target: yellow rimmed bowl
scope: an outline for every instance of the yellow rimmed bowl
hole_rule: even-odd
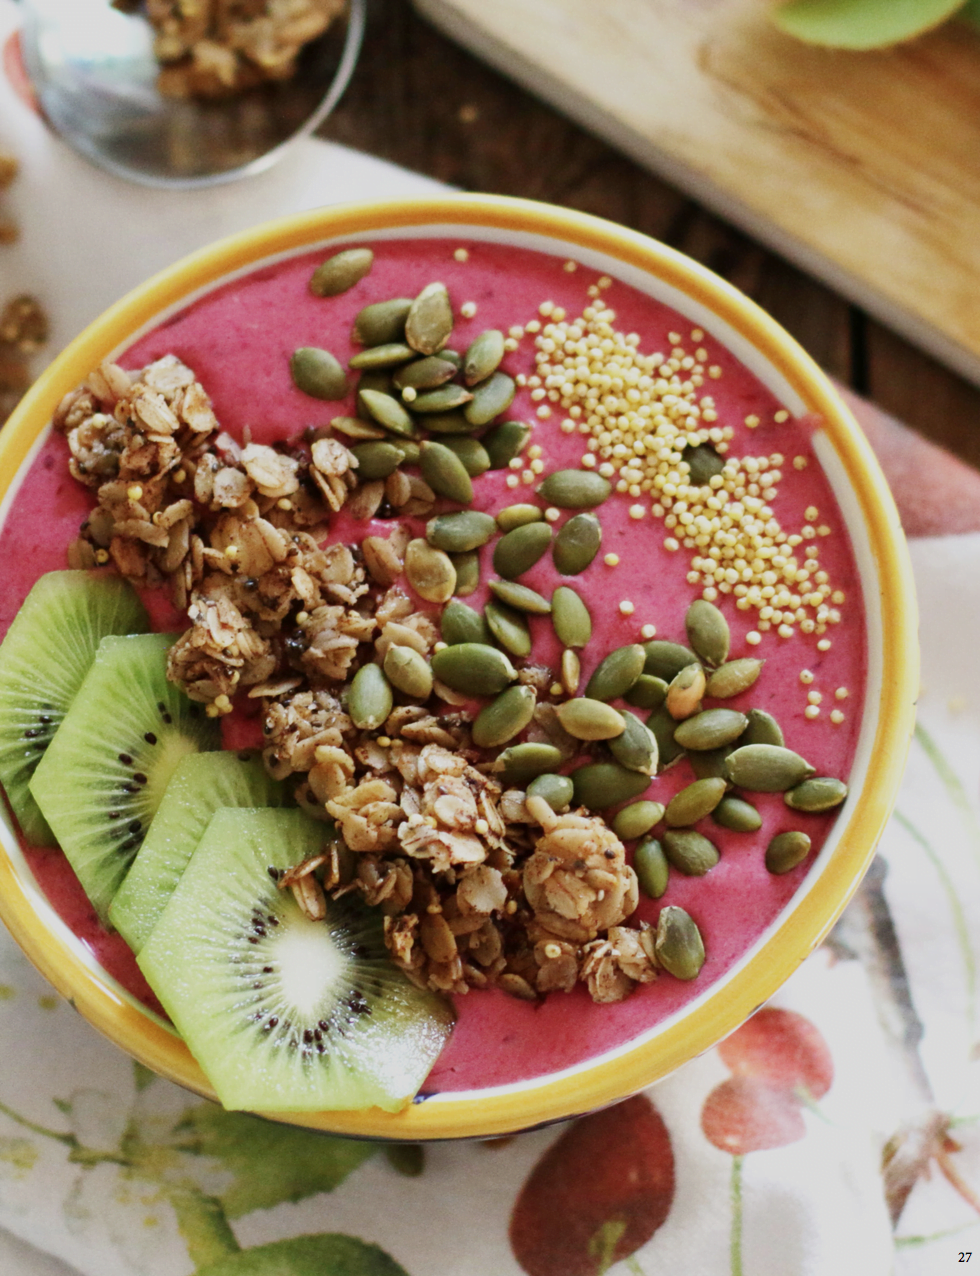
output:
[[[793,412],[823,418],[813,445],[843,514],[858,567],[866,612],[868,668],[861,730],[849,779],[850,795],[806,879],[780,914],[734,966],[676,1013],[624,1046],[560,1073],[492,1089],[435,1095],[394,1115],[377,1110],[280,1115],[277,1119],[353,1136],[413,1140],[495,1136],[583,1113],[620,1100],[666,1075],[722,1039],[771,996],[827,933],[864,876],[896,796],[913,725],[918,676],[915,601],[909,560],[895,506],[868,444],[826,377],[794,341],[756,305],[701,265],[642,235],[583,214],[532,202],[488,196],[462,196],[331,207],[272,222],[195,253],[137,288],[89,327],[43,374],[0,434],[0,499],[11,489],[60,399],[96,366],[203,293],[257,266],[289,256],[373,238],[464,238],[510,244],[576,260],[645,292],[709,331]],[[0,916],[37,969],[99,1030],[151,1070],[211,1099],[214,1091],[179,1037],[118,984],[57,916],[33,877],[7,816],[0,821]]]

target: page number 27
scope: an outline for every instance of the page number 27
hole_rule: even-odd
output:
[[[972,1256],[972,1251],[960,1251],[958,1257],[958,1262],[962,1263],[966,1263],[970,1261]]]

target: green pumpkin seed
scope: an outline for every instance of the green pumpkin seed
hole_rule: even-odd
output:
[[[383,665],[384,672],[392,686],[410,697],[425,701],[431,693],[433,684],[433,676],[431,668],[423,656],[414,649],[406,646],[392,645],[385,654]]]
[[[422,477],[437,495],[461,504],[470,504],[473,499],[473,488],[471,479],[461,461],[452,451],[441,444],[431,441],[426,441],[421,444],[420,466]]]
[[[496,532],[496,521],[491,515],[478,511],[467,510],[438,515],[428,521],[426,528],[426,539],[435,547],[451,553],[461,553],[475,550],[486,544]]]
[[[374,255],[371,249],[364,247],[359,247],[340,251],[320,264],[313,273],[309,285],[310,290],[315,296],[322,297],[336,296],[350,289],[370,272],[373,263]]]
[[[765,866],[771,874],[778,875],[791,871],[804,861],[810,853],[811,840],[808,835],[800,831],[786,831],[773,837],[767,847],[765,858]]]
[[[740,745],[763,744],[783,747],[785,743],[783,734],[776,719],[764,711],[754,708],[747,711],[748,724],[745,731],[740,739]]]
[[[687,648],[675,643],[663,640],[653,640],[644,643],[645,657],[644,673],[663,679],[669,684],[683,668],[698,663],[696,655]]]
[[[568,695],[573,696],[577,693],[580,684],[581,672],[581,663],[577,654],[572,648],[567,648],[562,652],[560,675],[561,684]]]
[[[379,427],[354,417],[340,416],[332,419],[330,424],[333,429],[349,438],[360,440],[384,440],[386,436],[385,431]]]
[[[409,542],[405,557],[405,574],[408,582],[418,595],[427,601],[445,603],[453,596],[456,584],[455,568],[446,553],[432,546],[425,539],[417,538]]]
[[[677,725],[664,704],[652,712],[647,719],[647,725],[657,741],[658,747],[658,774],[667,769],[684,754],[684,749],[674,740],[674,732]]]
[[[522,613],[511,608],[494,599],[487,602],[484,611],[486,621],[494,637],[507,650],[520,658],[529,657],[532,647],[532,640],[527,620]]]
[[[682,460],[688,464],[691,484],[697,486],[702,486],[710,483],[711,478],[722,473],[725,462],[718,452],[709,444],[702,444],[695,447],[687,447],[682,454]]]
[[[730,643],[730,631],[724,616],[715,605],[704,599],[697,599],[689,606],[685,619],[685,626],[690,645],[699,658],[705,663],[711,666],[721,665],[727,659]]]
[[[388,477],[402,462],[403,458],[400,450],[388,442],[370,441],[355,445],[350,450],[357,461],[357,475],[360,481],[371,481]]]
[[[413,440],[396,436],[387,440],[401,453],[403,463],[410,465],[419,464],[421,450],[418,443]]]
[[[461,643],[479,643],[485,645],[492,645],[492,637],[490,631],[482,614],[453,598],[444,608],[440,617],[441,639],[449,646],[457,645]]]
[[[610,740],[608,746],[615,760],[622,766],[632,771],[651,776],[656,773],[659,760],[659,748],[654,733],[634,715],[626,710],[621,716],[625,723],[625,731],[619,736]]]
[[[420,427],[431,433],[440,435],[457,436],[467,435],[474,429],[460,411],[452,411],[418,415],[417,422]]]
[[[672,717],[679,720],[688,718],[698,711],[705,690],[706,680],[704,672],[700,664],[693,664],[681,670],[669,684],[666,696],[666,706]]]
[[[684,827],[692,825],[712,812],[724,797],[727,787],[726,781],[722,778],[706,778],[697,780],[676,793],[667,805],[665,816],[667,824],[672,827]]]
[[[638,845],[634,853],[634,866],[640,887],[650,898],[660,898],[666,891],[669,881],[669,865],[660,842],[654,838],[647,838]]]
[[[369,415],[386,429],[396,434],[410,437],[416,433],[416,424],[403,406],[392,396],[375,390],[361,388],[358,393],[359,399]]]
[[[676,906],[666,906],[661,910],[658,920],[655,954],[658,962],[666,971],[677,979],[688,981],[697,977],[704,963],[705,953],[702,937],[696,924],[685,910]]]
[[[537,490],[542,499],[549,505],[564,509],[591,509],[606,501],[612,490],[611,483],[594,471],[567,469],[553,472],[539,486]]]
[[[379,664],[369,663],[359,669],[351,682],[347,702],[347,710],[355,726],[362,730],[377,730],[385,721],[393,708],[393,697],[391,687]]]
[[[720,858],[717,847],[705,836],[690,828],[671,828],[664,833],[662,840],[665,853],[671,866],[688,876],[703,876],[717,864]]]
[[[424,355],[435,355],[445,344],[451,334],[453,326],[453,314],[446,286],[439,282],[433,282],[425,287],[412,302],[405,321],[405,339],[412,348]]]
[[[740,694],[752,686],[758,679],[765,661],[755,658],[742,658],[722,664],[713,672],[707,682],[706,693],[709,697],[722,698],[730,698]]]
[[[530,523],[542,521],[544,516],[543,511],[539,506],[528,504],[515,504],[505,508],[497,514],[497,524],[501,532],[505,533]]]
[[[637,643],[616,649],[606,656],[593,673],[587,685],[585,694],[594,699],[606,701],[622,697],[633,685],[643,670],[644,654],[643,647]]]
[[[490,467],[490,459],[485,449],[478,440],[465,436],[444,436],[443,445],[456,455],[471,478],[477,477],[487,471]]]
[[[713,820],[721,826],[735,832],[756,832],[762,827],[762,818],[757,809],[743,799],[732,796],[726,796],[721,800],[712,813]]]
[[[763,792],[783,792],[794,787],[813,774],[815,769],[795,752],[779,746],[759,744],[738,747],[728,758],[728,769],[729,777],[733,783],[750,791]]]
[[[472,734],[474,743],[480,748],[495,748],[505,744],[526,728],[532,719],[536,701],[536,694],[533,688],[525,686],[511,686],[496,697],[493,702],[484,708],[473,723]]]
[[[526,787],[535,778],[545,773],[554,772],[563,760],[560,750],[553,745],[537,742],[526,742],[506,748],[498,757],[494,766],[493,772],[503,787]]]
[[[407,388],[419,390],[433,389],[452,379],[456,371],[456,365],[445,357],[444,353],[437,356],[428,356],[403,365],[394,373],[393,380],[394,386],[400,390]]]
[[[435,652],[432,658],[432,666],[435,676],[451,689],[480,697],[497,695],[516,679],[516,671],[505,653],[494,647],[471,641],[466,641]]]
[[[683,748],[689,750],[714,750],[733,743],[744,731],[747,720],[745,715],[729,709],[711,709],[703,711],[680,723],[675,730],[675,740]]]
[[[457,576],[456,592],[457,596],[469,596],[478,589],[480,581],[480,562],[478,553],[472,551],[463,553],[451,554],[450,557],[456,570]]]
[[[294,351],[290,361],[290,373],[295,386],[304,393],[317,399],[332,401],[344,398],[349,390],[349,384],[343,368],[337,359],[329,351],[312,347],[302,347]]]
[[[417,414],[437,414],[457,409],[470,402],[472,398],[471,392],[452,382],[419,394],[410,403],[411,410]]]
[[[792,809],[810,813],[817,813],[829,810],[841,804],[847,796],[848,790],[847,785],[834,777],[812,776],[784,793],[784,803]]]
[[[415,352],[408,346],[402,343],[390,343],[380,346],[370,347],[359,352],[349,360],[349,366],[354,369],[369,370],[388,368],[402,364],[411,359],[415,358]]]
[[[443,360],[451,362],[458,372],[462,367],[462,356],[456,351],[447,347],[440,350],[438,357]]]
[[[535,591],[517,582],[508,580],[493,580],[489,582],[490,591],[505,604],[520,611],[535,615],[546,615],[551,613],[552,605],[549,601]]]
[[[593,810],[602,810],[640,796],[649,787],[650,777],[608,762],[599,762],[580,767],[572,773],[575,803]]]
[[[366,389],[390,395],[392,390],[392,378],[387,370],[379,369],[363,371],[358,379],[357,390],[357,401],[356,410],[358,415],[365,420],[373,419],[362,394]]]
[[[528,523],[509,532],[499,540],[494,549],[493,566],[498,575],[507,579],[513,579],[521,575],[535,565],[546,552],[553,536],[551,526],[545,522]]]
[[[572,782],[567,776],[551,773],[546,773],[535,778],[529,783],[526,791],[529,797],[534,796],[543,798],[557,814],[568,808],[574,795],[574,788]]]
[[[617,837],[624,841],[632,841],[642,837],[650,831],[664,816],[664,808],[661,803],[650,801],[639,801],[631,804],[621,809],[613,819],[612,828]]]
[[[468,386],[473,386],[489,377],[497,368],[503,358],[505,350],[503,333],[498,330],[487,330],[475,339],[467,349],[463,363],[464,380]]]
[[[623,733],[626,726],[621,715],[613,708],[601,701],[582,697],[567,701],[557,706],[557,715],[561,725],[567,733],[577,739],[590,741],[609,740]]]
[[[668,685],[663,679],[647,674],[641,674],[635,683],[623,696],[626,702],[632,706],[646,710],[655,710],[665,703]]]
[[[466,419],[475,427],[487,424],[509,407],[516,393],[516,385],[513,379],[503,372],[495,371],[489,377],[474,388],[472,401],[468,403],[463,410]]]
[[[697,779],[716,778],[721,778],[728,782],[727,758],[733,750],[732,746],[724,746],[719,748],[699,751],[691,751],[688,755],[688,760]]]
[[[412,304],[411,299],[401,298],[370,304],[360,311],[355,320],[352,337],[355,342],[366,347],[371,347],[403,341],[405,331],[405,322]]]
[[[587,568],[594,559],[601,545],[602,531],[600,521],[591,513],[579,513],[568,520],[557,533],[553,549],[554,564],[559,573],[566,576],[579,574]]]
[[[483,436],[482,442],[491,459],[491,469],[496,470],[508,468],[510,461],[520,455],[531,437],[532,427],[517,421],[507,421],[500,424]]]
[[[566,647],[583,649],[591,638],[592,630],[591,618],[586,605],[575,590],[567,586],[560,586],[554,590],[552,598],[552,624],[559,641]]]

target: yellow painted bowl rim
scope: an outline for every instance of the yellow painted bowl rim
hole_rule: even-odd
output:
[[[536,1085],[427,1100],[394,1115],[379,1111],[276,1115],[278,1119],[354,1136],[416,1140],[492,1136],[575,1115],[612,1103],[663,1077],[718,1042],[767,1000],[826,934],[857,887],[870,862],[896,796],[913,727],[918,675],[915,601],[910,562],[894,502],[864,435],[824,374],[788,334],[747,297],[699,264],[648,237],[586,214],[520,199],[466,195],[341,205],[279,219],[234,236],[187,257],[139,286],[90,325],[43,373],[0,434],[0,497],[6,492],[60,398],[159,314],[264,258],[313,248],[326,240],[368,236],[373,232],[434,226],[483,227],[496,234],[532,233],[608,256],[659,279],[704,306],[760,351],[823,422],[857,502],[879,576],[883,671],[877,728],[867,774],[842,836],[820,876],[742,969],[648,1042]],[[80,951],[41,893],[6,832],[0,864],[0,916],[32,962],[90,1023],[152,1071],[211,1099],[213,1090],[179,1038],[137,1004]]]

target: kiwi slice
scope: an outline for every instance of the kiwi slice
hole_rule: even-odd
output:
[[[103,638],[92,666],[31,781],[32,793],[99,916],[105,920],[111,900],[139,848],[178,762],[189,753],[220,748],[220,727],[166,678],[166,655],[176,636],[165,634]]]
[[[178,763],[144,841],[109,908],[109,920],[135,952],[139,952],[159,918],[214,812],[225,807],[280,807],[288,803],[285,787],[268,775],[260,756],[221,751],[185,757]]]
[[[148,631],[149,623],[144,608],[129,584],[111,576],[96,576],[84,571],[55,571],[37,580],[0,645],[0,780],[26,840],[33,845],[52,844],[55,840],[29,789],[29,782],[92,664],[103,636]]]
[[[217,811],[137,961],[226,1108],[274,1112],[403,1107],[417,1092],[449,1035],[453,1015],[447,1002],[413,986],[386,956],[381,913],[349,899],[329,903],[326,920],[312,921],[300,910],[291,892],[276,885],[283,870],[319,853],[329,830],[300,811],[225,809]]]

